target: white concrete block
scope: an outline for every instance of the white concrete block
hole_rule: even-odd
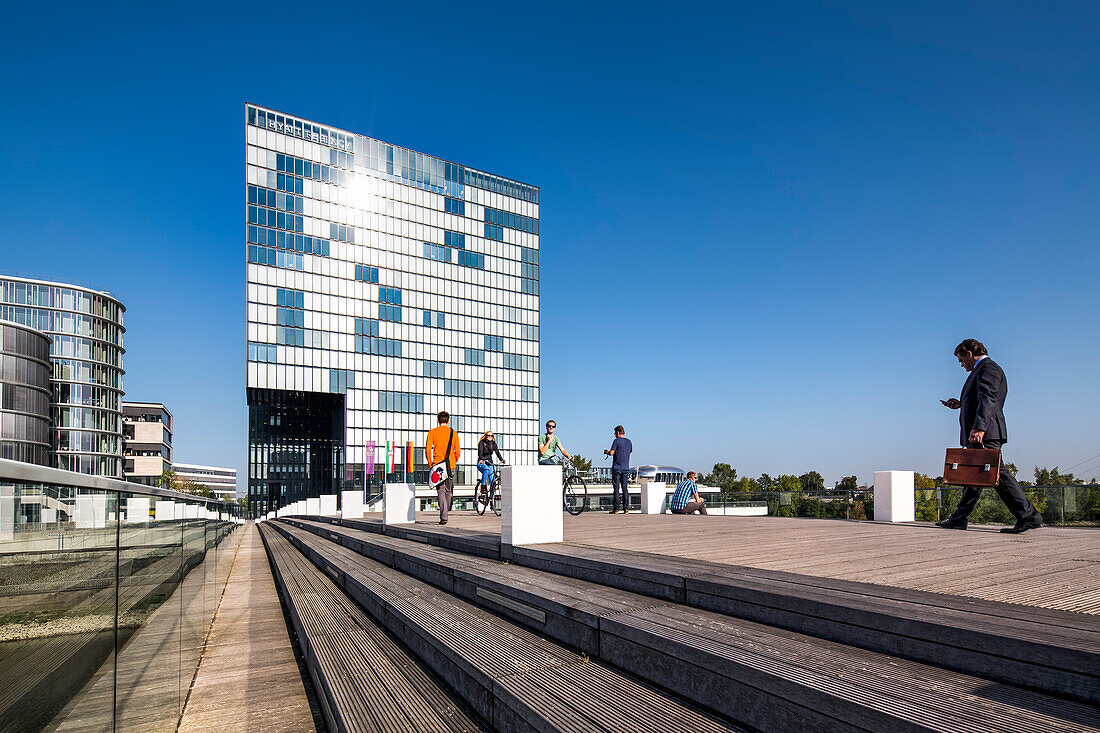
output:
[[[322,495],[319,497],[320,503],[320,514],[323,516],[335,516],[338,514],[337,505],[337,495],[333,494],[329,495]]]
[[[416,501],[415,496],[415,485],[405,483],[386,483],[384,489],[383,512],[383,521],[385,525],[396,524],[410,524],[415,522]]]
[[[94,495],[87,494],[76,496],[75,501],[74,520],[76,528],[104,528],[106,524],[106,495]]]
[[[57,520],[58,510],[51,508],[43,508],[41,511],[41,520],[43,524],[54,524]],[[0,501],[2,501],[1,497]]]
[[[320,501],[319,497],[310,497],[306,499],[306,505],[304,513],[309,516],[315,516],[320,515]]]
[[[97,494],[93,496],[93,504],[95,512],[95,517],[94,519],[96,528],[105,528],[107,521],[107,500],[108,498],[106,494]]]
[[[126,500],[126,523],[145,523],[150,521],[150,508],[152,500],[148,497],[128,497]]]
[[[8,541],[14,539],[14,534],[16,518],[16,500],[13,486],[0,487],[0,540]]]
[[[186,518],[187,514],[187,509],[185,504],[181,503],[174,503],[173,507],[174,509],[174,519],[178,520],[182,520]]]
[[[665,512],[666,505],[667,484],[663,482],[645,481],[640,484],[641,502],[641,514],[661,514]]]
[[[341,517],[347,519],[359,519],[364,516],[366,508],[363,502],[364,494],[363,490],[341,491]]]
[[[169,521],[175,518],[174,502],[170,500],[158,500],[154,502],[155,517],[155,521]]]
[[[509,546],[556,542],[563,542],[564,514],[561,483],[562,476],[560,467],[535,465],[517,466],[500,466],[502,489],[501,543]]]
[[[915,522],[915,488],[913,471],[875,471],[874,476],[874,517],[875,521],[896,522]]]

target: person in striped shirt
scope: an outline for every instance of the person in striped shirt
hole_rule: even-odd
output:
[[[703,515],[707,514],[704,503],[698,492],[696,482],[697,474],[693,471],[689,471],[686,478],[678,484],[670,503],[670,509],[673,514],[692,514],[697,512]]]

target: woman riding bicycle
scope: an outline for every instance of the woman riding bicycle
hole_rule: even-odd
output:
[[[491,485],[496,469],[493,460],[494,453],[502,465],[506,464],[498,448],[494,434],[491,430],[485,432],[478,443],[478,458],[477,467],[481,475],[480,486],[487,488]]]

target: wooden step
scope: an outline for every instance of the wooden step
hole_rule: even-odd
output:
[[[1008,731],[1095,730],[1100,724],[1096,707],[964,674],[752,622],[512,564],[505,564],[368,532],[306,521],[283,521],[317,561],[347,567],[370,557],[388,558],[392,565],[561,642],[567,643],[659,685],[666,686],[723,715],[764,730],[786,730],[813,725],[828,730],[1003,730]]]
[[[276,521],[263,524],[277,530],[388,629],[498,731],[649,731],[660,733],[671,731],[736,731],[742,729],[713,715],[695,710],[677,698],[509,622],[427,584],[299,528]]]

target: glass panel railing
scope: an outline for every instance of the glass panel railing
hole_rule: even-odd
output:
[[[225,539],[240,522],[241,507],[122,482],[0,460],[0,731],[134,730],[174,732],[228,571]]]
[[[1044,523],[1049,525],[1094,526],[1100,525],[1100,483],[1066,486],[1023,486],[1024,493],[1042,514]],[[964,489],[956,487],[939,487],[932,489],[917,489],[915,497],[917,521],[936,521],[951,516],[962,496]],[[975,524],[1014,524],[1014,518],[993,489],[984,490],[968,520]]]

